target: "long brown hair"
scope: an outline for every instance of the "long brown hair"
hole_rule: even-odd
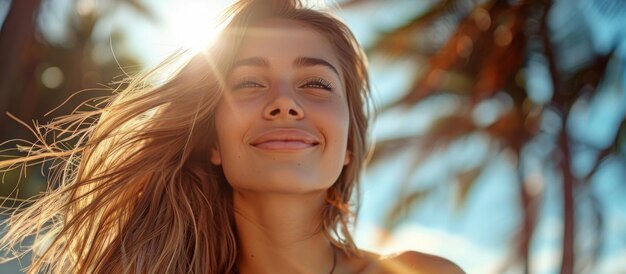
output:
[[[56,186],[36,197],[26,206],[17,207],[8,221],[5,235],[0,241],[0,249],[15,257],[33,250],[33,261],[28,273],[220,273],[231,272],[237,259],[237,238],[232,209],[232,191],[220,167],[209,164],[209,149],[215,141],[214,113],[221,99],[224,78],[248,28],[261,20],[279,18],[301,21],[324,35],[332,45],[341,64],[350,112],[349,145],[351,161],[343,170],[337,181],[328,191],[321,227],[331,243],[349,255],[358,252],[349,232],[352,215],[350,201],[366,154],[367,104],[369,89],[365,57],[349,28],[335,17],[324,12],[306,8],[297,0],[243,0],[233,5],[225,14],[223,31],[213,46],[185,60],[183,51],[176,53],[155,68],[126,80],[124,89],[113,93],[110,97],[97,99],[100,107],[63,116],[33,131],[38,141],[31,144],[25,156],[0,162],[0,168],[7,170],[38,162],[50,162],[49,184]],[[35,244],[21,249],[17,246],[31,235]]]

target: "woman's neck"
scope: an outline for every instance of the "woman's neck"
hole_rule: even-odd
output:
[[[245,192],[234,192],[234,208],[239,242],[238,267],[240,273],[329,273],[333,265],[334,254],[332,246],[321,230],[321,213],[325,204],[324,199],[325,192],[319,192],[308,194],[272,194]]]

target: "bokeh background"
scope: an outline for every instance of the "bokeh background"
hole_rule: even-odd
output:
[[[352,28],[368,55],[377,115],[371,132],[376,146],[362,183],[362,203],[354,233],[360,247],[386,254],[408,249],[432,253],[451,259],[470,273],[626,273],[626,0],[348,0],[325,3],[319,0],[313,4],[330,8]],[[179,47],[197,48],[210,43],[215,30],[211,22],[230,1],[203,0],[0,0],[0,141],[34,138],[32,133],[15,119],[32,126],[72,111],[82,100],[109,94],[117,81],[154,65]],[[39,166],[34,166],[4,174],[0,196],[26,198],[45,189],[46,183]],[[20,273],[19,269],[29,263],[25,260],[0,265],[0,273]],[[12,149],[15,143],[3,143],[0,149]]]

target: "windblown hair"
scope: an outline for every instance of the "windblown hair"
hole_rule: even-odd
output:
[[[235,4],[225,13],[222,32],[214,45],[182,62],[185,55],[181,52],[174,54],[154,69],[127,79],[125,88],[98,100],[102,104],[96,108],[59,117],[47,125],[33,130],[37,139],[26,151],[26,155],[0,162],[0,166],[4,171],[44,161],[54,169],[48,174],[50,189],[36,197],[26,206],[17,207],[6,223],[6,234],[0,241],[0,249],[10,256],[19,256],[32,250],[34,259],[27,272],[34,273],[231,273],[238,255],[236,230],[232,207],[232,189],[226,180],[221,167],[210,164],[210,149],[216,141],[214,115],[223,93],[225,79],[247,30],[262,20],[279,18],[299,21],[324,35],[333,47],[340,62],[350,111],[349,145],[351,160],[328,191],[320,229],[334,245],[350,256],[358,252],[349,232],[353,216],[350,203],[366,153],[367,109],[369,90],[365,56],[348,27],[336,18],[324,12],[306,8],[297,0],[245,0]],[[18,247],[29,237],[35,238],[32,246]],[[168,76],[165,80],[160,79],[165,72]]]

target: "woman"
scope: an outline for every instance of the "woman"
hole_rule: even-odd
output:
[[[350,201],[366,152],[366,148],[368,79],[364,56],[348,27],[330,15],[305,8],[295,0],[253,1],[238,2],[226,13],[224,29],[217,43],[205,52],[198,54],[173,73],[168,69],[178,61],[179,55],[173,57],[153,71],[132,80],[124,90],[112,96],[104,108],[74,114],[55,121],[46,128],[57,133],[53,144],[37,143],[26,157],[2,162],[3,167],[39,160],[55,159],[59,172],[51,174],[58,186],[12,217],[2,248],[7,250],[31,235],[37,235],[33,248],[36,256],[29,273],[438,273],[463,273],[457,266],[443,259],[415,252],[408,252],[384,259],[356,248],[348,230],[351,220]],[[163,72],[173,75],[158,85],[146,84]],[[60,149],[68,140],[75,144],[72,150]]]

